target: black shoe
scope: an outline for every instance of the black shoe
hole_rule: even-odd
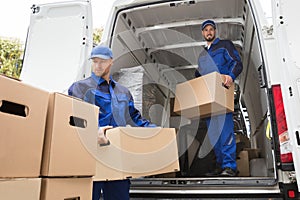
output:
[[[219,167],[216,168],[212,171],[204,174],[206,175],[204,176],[211,177],[219,176],[222,171],[223,170]]]
[[[227,167],[220,173],[220,176],[229,177],[235,177],[237,175],[237,171]]]

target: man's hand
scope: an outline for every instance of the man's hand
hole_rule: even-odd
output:
[[[104,146],[109,145],[109,141],[106,136],[106,130],[113,128],[112,126],[105,126],[103,127],[99,127],[98,130],[98,136],[97,140],[99,141],[97,141],[100,146]]]
[[[228,87],[228,88],[232,85],[233,81],[232,77],[228,75],[224,75],[225,79],[224,81],[224,85]]]

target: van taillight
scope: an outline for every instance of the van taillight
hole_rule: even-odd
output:
[[[276,116],[277,132],[278,132],[280,148],[281,160],[282,163],[286,163],[293,162],[293,160],[290,145],[290,140],[288,134],[288,129],[286,121],[286,117],[285,113],[283,100],[282,96],[281,87],[280,85],[273,85],[272,88],[273,95],[274,99],[274,103]]]

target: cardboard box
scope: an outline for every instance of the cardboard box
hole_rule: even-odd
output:
[[[251,145],[250,140],[246,135],[242,134],[236,134],[235,136],[237,145],[239,143],[241,143],[242,147],[245,148],[249,148]]]
[[[237,157],[236,161],[237,165],[237,170],[239,171],[238,176],[250,176],[249,160],[248,153],[247,151],[241,151]]]
[[[250,159],[249,167],[250,169],[250,176],[253,177],[270,177],[270,173],[266,166],[266,159],[264,158],[252,158],[254,159]],[[271,173],[273,173],[272,171]]]
[[[42,176],[91,176],[95,174],[96,166],[96,162],[92,155],[92,149],[97,148],[97,141],[98,119],[99,108],[98,107],[75,98],[58,93],[52,93],[50,97],[49,104],[46,127],[45,141],[43,154],[42,171]]]
[[[19,179],[21,178],[17,179],[0,179],[0,199],[3,200],[40,200],[41,182],[41,178],[25,178]]]
[[[174,110],[175,98],[171,98],[169,99],[170,101],[170,116],[180,116],[178,113],[174,112]]]
[[[256,148],[245,148],[244,150],[248,152],[249,160],[260,158],[261,157],[260,153],[261,155],[261,150]]]
[[[174,112],[191,119],[193,118],[200,117],[202,118],[234,111],[234,85],[227,89],[222,85],[224,76],[216,72],[211,73],[177,85],[175,95]]]
[[[89,178],[42,178],[41,199],[39,200],[91,200],[92,198],[92,179],[91,177]]]
[[[41,168],[42,150],[43,146],[46,117],[49,93],[25,84],[17,80],[0,75],[0,128],[1,126],[0,135],[0,177],[39,177]]]
[[[176,133],[174,128],[161,128],[125,127],[119,127],[108,130],[106,134],[110,141],[110,145],[102,147],[98,146],[97,156],[98,157],[96,174],[94,178],[95,181],[104,180],[116,180],[128,178],[134,178],[142,176],[154,175],[159,174],[178,171],[179,170],[178,151],[176,137]]]

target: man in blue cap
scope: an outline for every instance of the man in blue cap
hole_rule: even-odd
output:
[[[227,40],[222,40],[216,37],[216,23],[212,20],[207,20],[202,23],[202,35],[206,42],[204,50],[200,52],[198,60],[198,70],[196,70],[195,76],[197,77],[216,71],[225,76],[224,84],[227,87],[234,87],[234,81],[242,71],[243,66],[238,52],[231,41]],[[216,170],[208,174],[212,176],[237,176],[236,153],[236,144],[234,132],[233,113],[228,113],[206,118],[206,122],[208,127],[208,136],[215,152],[217,165]]]
[[[92,49],[90,57],[92,61],[92,72],[91,76],[83,80],[78,81],[72,84],[68,91],[69,95],[74,96],[92,104],[99,106],[99,119],[98,123],[99,129],[98,133],[99,135],[98,142],[100,146],[108,144],[109,142],[104,134],[105,130],[109,128],[127,125],[145,127],[156,127],[156,125],[143,118],[138,110],[134,106],[134,102],[131,94],[128,89],[113,80],[110,74],[110,70],[113,63],[113,54],[110,48],[103,46],[97,46]],[[107,181],[97,181],[93,183],[93,200],[99,200],[101,195],[101,190],[103,193],[103,198],[107,200],[124,200],[129,199],[129,193],[130,183],[129,178],[125,180]]]

